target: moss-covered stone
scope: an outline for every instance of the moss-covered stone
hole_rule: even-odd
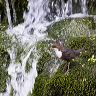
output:
[[[43,96],[44,92],[44,87],[46,82],[49,78],[48,75],[47,75],[43,73],[44,74],[41,74],[37,77],[35,82],[36,82],[34,86],[33,92],[32,96]]]
[[[56,59],[54,61],[52,57],[53,54],[51,49],[50,44],[47,43],[47,41],[43,41],[40,43],[39,41],[39,44],[37,48],[40,52],[40,54],[42,54],[39,60],[37,65],[39,65],[38,68],[41,71],[38,71],[39,74],[36,80],[36,81],[33,92],[34,95],[31,96],[35,96],[74,96],[95,96],[96,92],[96,71],[95,72],[96,68],[96,44],[95,27],[95,23],[94,23],[92,18],[86,18],[81,19],[73,19],[61,21],[54,24],[50,26],[48,30],[47,30],[49,38],[53,40],[53,39],[55,40],[59,39],[63,41],[64,41],[64,46],[67,48],[76,49],[76,50],[81,48],[83,47],[84,49],[80,55],[80,56],[71,61],[70,62],[70,67],[69,72],[70,73],[66,74],[68,67],[68,63],[64,61],[63,62],[59,62],[60,65],[56,72],[52,75],[50,77],[51,72],[50,71],[48,75],[47,73],[49,70],[45,71],[46,68],[47,67],[49,67],[48,64],[49,62],[51,65],[55,65]],[[46,76],[41,74],[47,74]],[[47,75],[47,79],[45,78]],[[42,81],[44,82],[42,85]],[[51,54],[51,58],[50,56]],[[45,65],[46,67],[44,67]],[[51,62],[52,61],[54,62]]]
[[[96,88],[96,81],[94,75],[93,77],[88,68],[86,69],[85,67],[84,69],[80,67],[76,68],[75,70],[71,71],[72,72],[68,75],[66,75],[59,73],[55,75],[49,80],[46,82],[44,94],[43,96],[75,96],[73,95],[78,96],[82,96],[80,95],[85,96],[94,96],[96,91],[95,92]]]
[[[39,59],[37,64],[37,68],[38,74],[42,73],[44,70],[46,65],[44,65],[48,63],[48,62],[51,58],[51,56],[49,52],[51,51],[49,51],[50,49],[47,41],[42,41],[38,43],[37,46],[38,54],[41,55]]]
[[[87,36],[94,35],[94,31],[91,30],[94,30],[96,28],[96,24],[93,19],[94,18],[89,17],[87,18],[81,18],[73,19],[69,18],[71,19],[66,19],[56,23],[50,26],[47,31],[48,32],[48,36],[51,38],[56,39],[64,39],[66,41],[71,35],[71,37],[74,36],[72,37],[81,36]]]
[[[6,82],[9,76],[8,75],[7,69],[10,63],[10,56],[8,52],[7,53],[7,48],[9,48],[9,44],[10,40],[6,33],[5,31],[4,33],[5,28],[6,30],[5,25],[0,25],[0,30],[1,28],[0,33],[0,92],[2,92],[6,91]]]

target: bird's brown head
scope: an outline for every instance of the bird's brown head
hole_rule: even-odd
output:
[[[61,51],[65,49],[64,48],[63,44],[59,41],[55,41],[52,45],[52,48],[56,48]]]

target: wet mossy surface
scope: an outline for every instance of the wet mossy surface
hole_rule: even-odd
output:
[[[33,92],[32,96],[43,96],[44,91],[44,87],[46,82],[49,78],[47,74],[43,73],[39,75],[38,78],[37,77],[35,82],[37,83],[35,83]]]
[[[54,55],[50,45],[52,45],[47,42],[49,41],[45,41],[39,44],[38,48],[40,52],[42,55],[39,60],[37,65],[38,67],[38,76],[37,76],[33,91],[32,96],[72,96],[95,96],[96,92],[96,71],[96,43],[95,28],[95,24],[93,21],[94,20],[90,19],[86,18],[88,19],[83,19],[71,20],[71,19],[67,21],[61,21],[54,24],[47,30],[49,33],[49,37],[53,40],[59,40],[59,39],[63,41],[66,48],[77,49],[75,50],[79,49],[84,48],[84,49],[80,55],[80,56],[71,61],[70,62],[70,66],[69,73],[67,73],[68,66],[68,62],[65,61],[59,62],[59,68],[51,76],[51,72],[47,72],[51,70],[49,70],[45,71],[46,67],[43,66],[45,66],[49,67],[48,64],[49,62],[51,64],[51,68],[53,68],[52,64],[53,65],[56,65],[55,60],[56,62],[56,58],[54,61],[53,55]],[[65,32],[67,32],[67,36],[65,36]],[[78,25],[72,25],[76,23]],[[92,26],[92,21],[93,23],[93,25]],[[91,34],[87,33],[90,32]],[[65,31],[60,31],[63,30]],[[71,27],[72,26],[74,27]],[[79,28],[81,29],[78,29]],[[45,50],[47,51],[44,51]]]
[[[95,23],[93,18],[91,17],[87,17],[85,18],[79,18],[71,19],[73,18],[63,20],[54,24],[53,24],[48,28],[47,33],[48,31],[48,36],[51,38],[56,39],[54,40],[59,39],[66,39],[66,41],[69,37],[76,36],[74,37],[79,36],[89,36],[93,34],[94,36],[94,31],[91,31],[96,29],[96,23]]]
[[[8,52],[7,53],[7,48],[11,47],[8,45],[10,44],[6,44],[10,42],[9,38],[6,33],[5,31],[6,27],[5,25],[0,25],[0,92],[5,92],[6,90],[6,81],[7,81],[9,76],[7,70],[8,67],[10,63],[10,56]]]
[[[96,47],[95,45],[96,41],[96,37],[80,37],[76,38],[72,37],[73,38],[70,38],[66,47],[74,49],[79,49],[83,46],[84,46],[84,50],[79,57],[70,62],[70,69],[68,74],[66,74],[67,69],[67,65],[68,63],[64,61],[65,62],[61,63],[58,69],[55,73],[55,74],[50,77],[44,69],[43,68],[42,64],[47,64],[41,62],[45,62],[47,58],[45,56],[42,60],[40,57],[40,64],[41,68],[39,69],[43,69],[42,71],[39,71],[39,74],[37,78],[36,77],[36,82],[34,86],[35,86],[33,91],[33,95],[32,96],[64,96],[95,96],[96,92],[96,70],[96,53],[95,55]],[[46,74],[48,75],[43,75]],[[45,58],[45,60],[43,59]],[[95,46],[92,46],[93,45]]]

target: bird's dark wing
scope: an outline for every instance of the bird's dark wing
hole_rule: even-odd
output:
[[[69,60],[73,59],[74,57],[75,59],[75,51],[70,49],[67,49],[63,51],[62,54],[62,59]]]

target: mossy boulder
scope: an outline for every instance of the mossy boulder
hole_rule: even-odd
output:
[[[94,96],[96,92],[96,81],[94,75],[93,77],[88,68],[86,69],[85,67],[84,69],[79,67],[77,68],[72,71],[71,72],[69,75],[65,75],[60,73],[56,73],[51,79],[46,82],[44,89],[44,95],[42,96],[68,96],[66,95],[71,96],[75,96],[73,95],[78,96]]]
[[[10,63],[10,56],[8,52],[4,50],[0,50],[0,92],[2,92],[6,91],[6,82],[9,76],[7,70],[8,67]]]
[[[71,61],[70,62],[70,68],[69,73],[66,74],[68,66],[68,64],[66,61],[62,61],[58,62],[59,61],[55,56],[55,55],[52,50],[50,45],[52,44],[48,43],[48,40],[42,41],[38,43],[38,47],[37,48],[39,51],[41,55],[37,65],[38,73],[39,73],[34,86],[33,94],[35,94],[31,96],[37,96],[35,95],[42,96],[83,96],[95,96],[96,92],[96,70],[95,72],[96,68],[96,44],[95,27],[96,25],[92,18],[82,18],[84,19],[78,18],[80,19],[74,19],[64,20],[55,23],[50,26],[49,27],[47,31],[48,32],[48,36],[50,39],[51,40],[59,40],[59,39],[64,42],[64,46],[67,48],[76,49],[84,48],[84,49],[80,55],[80,56]],[[54,65],[58,64],[57,65],[59,64],[59,68],[51,75],[51,72],[47,72],[51,70],[44,70],[50,68],[49,64],[50,65],[52,66]],[[55,59],[53,58],[54,56],[55,58]],[[48,75],[43,75],[46,74]],[[57,63],[56,61],[57,59]]]
[[[94,35],[94,31],[92,30],[95,30],[96,26],[96,24],[93,18],[89,17],[85,17],[87,18],[79,18],[71,19],[73,18],[63,20],[59,22],[54,23],[48,28],[47,33],[48,31],[48,36],[51,38],[56,40],[57,39],[62,39],[66,41],[68,41],[66,40],[70,37],[83,36],[87,36]]]
[[[32,96],[64,96],[74,96],[74,95],[78,96],[82,95],[83,96],[90,96],[88,95],[94,96],[96,92],[96,70],[96,57],[95,53],[96,49],[95,42],[96,44],[96,37],[74,37],[70,38],[66,47],[69,47],[73,49],[78,49],[84,46],[84,50],[81,55],[77,58],[70,62],[70,67],[69,74],[66,74],[66,67],[68,63],[66,62],[62,62],[59,67],[57,71],[52,76],[51,74],[51,78],[48,74],[47,75],[43,75],[46,74],[46,72],[45,70],[43,74],[41,70],[41,75],[40,72],[37,78],[36,77],[36,82],[34,86],[33,94]],[[47,61],[42,59],[40,60]],[[48,57],[44,58],[46,59]],[[95,46],[90,46],[93,45]],[[42,64],[41,62],[40,64]],[[46,64],[45,62],[44,64]]]
[[[35,82],[36,82],[34,86],[33,92],[32,96],[43,96],[44,91],[44,87],[46,82],[49,78],[49,76],[45,73],[41,73],[43,74],[38,75],[38,77],[37,77]]]

